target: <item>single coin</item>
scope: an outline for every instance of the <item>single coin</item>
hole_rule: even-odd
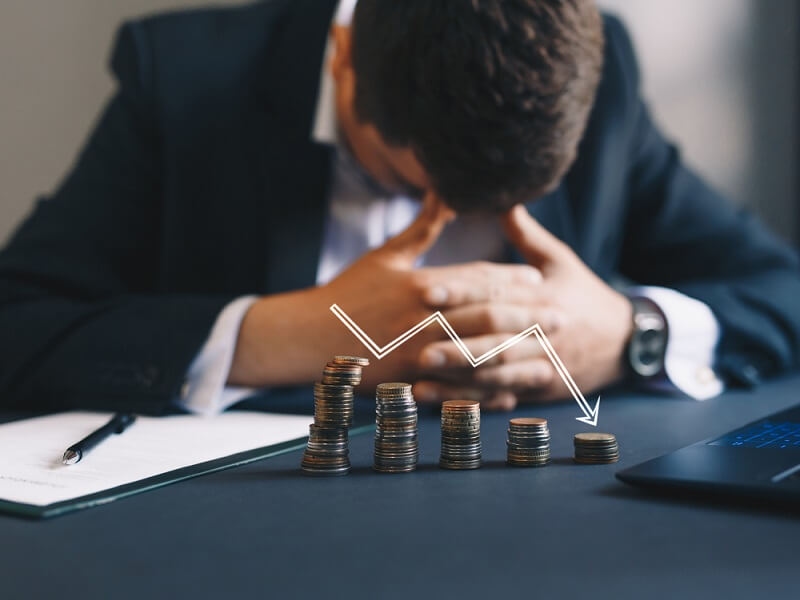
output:
[[[325,371],[329,371],[339,373],[348,373],[346,374],[356,373],[361,374],[363,370],[361,366],[353,364],[344,364],[333,362],[328,362],[325,366]]]
[[[411,384],[402,382],[389,382],[377,384],[376,391],[379,395],[382,392],[393,394],[400,393],[406,393],[410,392],[412,387]]]
[[[596,432],[588,432],[584,433],[579,433],[574,435],[574,441],[576,444],[587,443],[592,444],[590,443],[605,442],[610,443],[616,441],[616,438],[613,434]]]
[[[442,403],[442,411],[459,410],[478,410],[480,406],[479,402],[475,401],[465,400],[449,400]]]
[[[336,364],[343,365],[355,365],[363,367],[367,366],[370,364],[368,359],[362,357],[342,355],[336,355],[332,362]]]
[[[511,425],[526,427],[535,426],[540,426],[547,425],[547,420],[542,418],[524,417],[519,417],[517,418],[513,418],[509,421]]]

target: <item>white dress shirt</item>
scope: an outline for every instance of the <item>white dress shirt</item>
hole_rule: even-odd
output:
[[[334,96],[334,81],[327,67],[334,48],[329,39],[320,77],[320,88],[311,138],[319,143],[332,145],[335,149],[329,200],[316,282],[319,286],[331,280],[366,251],[379,246],[413,222],[420,206],[418,201],[402,196],[389,196],[375,184],[339,142]],[[633,293],[646,296],[658,304],[667,319],[669,338],[665,359],[666,387],[699,399],[712,397],[723,391],[723,385],[711,368],[715,348],[719,338],[719,325],[711,310],[703,303],[673,290],[655,287],[634,288]],[[203,414],[215,414],[257,391],[249,388],[237,388],[226,385],[241,321],[257,297],[245,296],[230,303],[221,312],[205,344],[191,365],[178,403],[188,411]],[[474,216],[460,216],[444,230],[431,250],[419,260],[420,265],[442,265],[482,260],[497,261],[502,259],[505,242],[498,220]],[[341,0],[334,19],[336,24],[349,25],[357,0]]]

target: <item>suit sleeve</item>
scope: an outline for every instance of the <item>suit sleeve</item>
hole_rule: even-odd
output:
[[[800,344],[800,275],[796,253],[781,242],[747,211],[738,209],[705,184],[681,162],[678,151],[664,139],[653,123],[638,93],[638,73],[631,44],[621,24],[612,19],[609,24],[608,42],[628,77],[630,116],[633,124],[628,165],[629,207],[622,253],[621,273],[639,283],[672,288],[701,301],[711,308],[721,327],[721,336],[716,351],[715,368],[730,384],[754,385],[762,378],[797,366]]]
[[[219,312],[233,297],[173,294],[159,276],[162,253],[158,127],[148,87],[150,67],[144,29],[134,24],[120,29],[112,56],[112,69],[118,81],[118,90],[109,102],[71,172],[51,198],[41,199],[0,256],[0,409],[80,409],[125,410],[156,414],[171,410],[171,402],[179,393],[187,368],[202,345]]]

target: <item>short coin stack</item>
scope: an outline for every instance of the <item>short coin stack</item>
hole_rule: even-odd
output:
[[[462,400],[443,401],[441,413],[441,452],[439,466],[446,469],[474,469],[481,466],[480,415],[480,406],[478,402]]]
[[[353,386],[360,384],[362,368],[370,363],[366,358],[345,356],[336,356],[324,369],[322,382],[314,384],[314,424],[310,425],[308,443],[302,459],[301,468],[305,474],[321,476],[328,475],[346,475],[350,469],[348,428],[353,422]]]
[[[335,356],[333,360],[327,363],[323,371],[322,383],[326,385],[343,385],[353,387],[361,383],[362,368],[369,365],[368,359],[359,357],[349,356]]]
[[[575,462],[586,464],[603,464],[616,462],[619,458],[619,447],[616,438],[613,434],[603,433],[579,433],[574,436],[574,441],[575,453],[574,458]]]
[[[550,435],[547,420],[539,418],[514,418],[509,421],[507,444],[507,464],[511,466],[524,467],[531,467],[544,466],[550,462]]]
[[[416,469],[419,453],[418,448],[417,407],[411,389],[411,385],[407,383],[382,383],[376,387],[376,428],[374,446],[374,470],[383,473],[396,473],[409,472]]]

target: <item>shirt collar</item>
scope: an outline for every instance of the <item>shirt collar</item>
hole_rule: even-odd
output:
[[[334,50],[334,43],[329,34],[326,46],[320,77],[320,84],[311,136],[314,141],[323,144],[336,145],[340,142],[337,120],[335,102],[335,82],[329,70],[329,63],[333,56]],[[350,25],[357,0],[340,0],[332,24],[346,26]]]

